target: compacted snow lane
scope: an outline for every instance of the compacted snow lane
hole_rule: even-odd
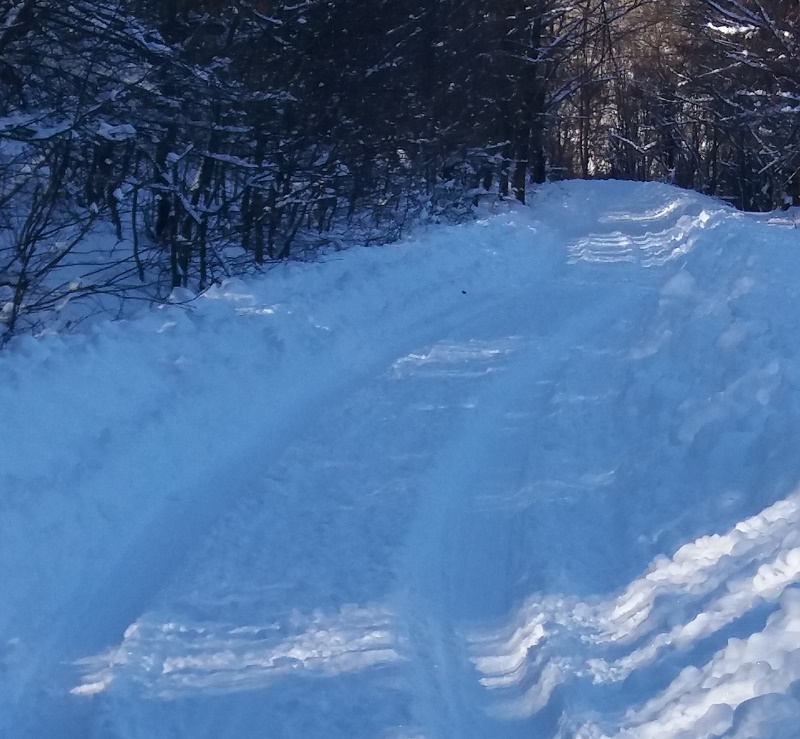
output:
[[[794,319],[788,231],[749,221],[708,199],[664,186],[623,183],[572,183],[545,188],[532,209],[518,209],[433,236],[424,248],[355,253],[276,284],[223,287],[187,324],[159,321],[156,335],[178,324],[173,345],[136,333],[154,346],[156,391],[139,391],[124,419],[133,439],[76,429],[66,441],[87,452],[89,464],[66,470],[63,489],[93,512],[49,531],[60,545],[0,544],[0,565],[16,551],[83,574],[54,590],[41,574],[29,584],[22,573],[8,579],[14,611],[0,609],[0,668],[16,698],[0,724],[0,736],[112,739],[210,738],[475,739],[642,737],[777,737],[781,717],[800,715],[800,666],[791,637],[799,621],[800,552],[797,443],[800,439],[800,318]],[[36,596],[51,619],[52,627],[24,626],[19,615]],[[124,471],[146,456],[154,466],[141,482],[124,480]],[[188,381],[192,391],[171,404],[166,391]],[[40,473],[57,503],[62,479]],[[127,492],[101,499],[103,485]],[[100,408],[90,418],[109,423]]]
[[[539,524],[529,509],[560,486],[591,501],[568,512],[569,525],[585,529],[584,551],[601,561],[606,531],[594,525],[608,515],[606,491],[616,472],[619,439],[598,437],[599,417],[613,410],[619,390],[620,370],[636,324],[626,317],[654,309],[660,276],[641,268],[651,253],[639,245],[620,262],[626,273],[610,292],[607,270],[545,270],[500,300],[495,295],[452,326],[440,321],[441,336],[399,356],[382,371],[329,402],[269,465],[263,480],[252,480],[241,502],[198,549],[149,611],[137,618],[119,647],[89,664],[79,693],[99,692],[92,718],[97,736],[244,736],[249,726],[263,727],[270,736],[507,736],[528,731],[529,717],[504,716],[481,710],[479,673],[471,653],[468,630],[501,622],[533,589],[551,584],[535,575],[536,564],[551,571],[571,566],[567,551],[558,567],[546,560],[559,550],[562,509],[537,540],[531,533]],[[220,702],[234,700],[236,718],[219,725]],[[588,413],[586,439],[575,438]],[[616,433],[610,417],[604,432]]]
[[[438,340],[401,355],[383,371],[329,402],[269,465],[267,474],[252,483],[238,504],[197,549],[148,611],[138,618],[114,652],[90,664],[80,692],[100,691],[94,734],[117,736],[246,736],[250,725],[271,736],[380,736],[389,731],[459,737],[473,736],[468,654],[455,645],[457,623],[501,618],[522,596],[516,581],[524,575],[517,500],[511,506],[493,501],[493,495],[524,495],[531,437],[546,414],[541,389],[551,387],[569,350],[605,333],[621,298],[605,302],[597,285],[542,283],[451,328]],[[232,699],[236,718],[220,728],[218,702]],[[570,471],[577,476],[606,475],[608,470]],[[636,285],[630,288],[636,298],[647,294]]]

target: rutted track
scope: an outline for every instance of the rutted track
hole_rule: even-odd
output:
[[[494,261],[465,284],[442,273],[443,300],[410,307],[408,298],[425,293],[404,283],[390,300],[378,287],[356,305],[367,312],[376,300],[384,318],[341,347],[316,324],[311,358],[320,363],[306,384],[281,375],[290,390],[246,406],[262,386],[256,373],[242,375],[239,390],[214,398],[209,380],[187,420],[225,419],[202,404],[236,402],[221,431],[244,434],[239,454],[231,437],[217,460],[211,444],[202,482],[179,473],[169,489],[183,491],[173,503],[155,507],[118,555],[85,598],[83,615],[64,617],[49,639],[64,643],[38,662],[40,682],[19,705],[29,714],[11,726],[15,737],[61,736],[127,739],[179,737],[429,737],[433,739],[630,736],[679,725],[683,667],[703,671],[729,638],[759,629],[800,574],[800,558],[780,517],[797,515],[790,492],[800,473],[791,450],[800,433],[773,408],[800,406],[790,366],[798,361],[790,344],[772,340],[775,332],[788,331],[783,313],[770,314],[772,334],[759,323],[758,262],[750,256],[720,266],[710,243],[729,241],[738,225],[730,213],[690,194],[660,187],[607,186],[626,206],[592,212],[590,183],[548,190],[539,205],[547,212],[565,208],[557,228],[527,227],[531,250],[481,252]],[[729,532],[731,553],[709,556],[722,539],[699,539],[693,550],[677,550],[693,538]],[[724,731],[737,704],[705,722]],[[518,233],[513,213],[493,233]],[[657,600],[663,589],[681,608],[670,611]],[[405,305],[411,308],[408,321],[391,317]],[[131,464],[123,457],[109,464],[105,472]],[[700,703],[685,714],[705,721]],[[271,410],[280,416],[267,422],[254,416]],[[389,274],[379,273],[385,292],[393,285]],[[727,362],[719,369],[712,360],[722,350]],[[727,600],[722,589],[742,585]]]

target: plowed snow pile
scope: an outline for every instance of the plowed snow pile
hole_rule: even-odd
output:
[[[800,233],[789,218],[754,219],[699,195],[656,184],[577,182],[546,186],[527,208],[507,208],[466,226],[437,228],[396,247],[348,250],[317,264],[289,264],[258,280],[228,282],[183,308],[156,309],[132,321],[97,325],[84,336],[20,339],[0,356],[0,586],[0,736],[15,739],[317,738],[498,739],[525,737],[747,738],[795,736],[800,713]]]

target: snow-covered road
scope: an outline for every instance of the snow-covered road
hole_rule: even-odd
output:
[[[350,252],[324,265],[299,265],[261,281],[213,289],[187,314],[175,308],[77,339],[20,342],[0,363],[4,409],[19,432],[1,451],[0,569],[8,598],[0,607],[0,736],[129,739],[184,737],[511,739],[518,737],[772,737],[799,710],[800,648],[792,636],[800,627],[800,499],[793,493],[800,477],[800,327],[795,229],[753,222],[701,196],[658,185],[572,183],[545,188],[532,208],[512,210],[464,227],[436,230],[413,245]]]

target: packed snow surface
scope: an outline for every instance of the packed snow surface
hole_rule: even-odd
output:
[[[17,339],[0,357],[0,586],[0,736],[12,739],[264,739],[769,738],[797,736],[800,703],[800,233],[790,220],[749,218],[703,196],[656,184],[575,182],[542,188],[529,207],[506,207],[465,226],[433,228],[407,243],[379,249],[354,248],[313,264],[288,264],[260,279],[227,282],[185,306],[157,309],[128,322],[98,324],[83,335]]]

